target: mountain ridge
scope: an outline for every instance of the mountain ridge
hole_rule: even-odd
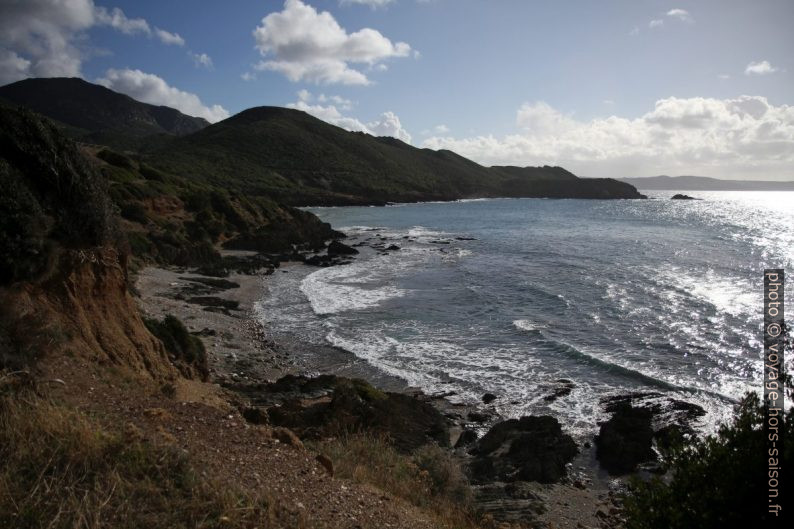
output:
[[[640,189],[657,190],[686,190],[695,191],[700,190],[704,191],[717,190],[750,191],[794,191],[794,181],[779,181],[727,180],[710,177],[683,175],[678,176],[658,175],[660,176],[648,177],[621,178],[617,179]]]
[[[77,78],[32,78],[19,81],[0,87],[0,98],[14,105],[21,105],[46,116],[67,127],[71,136],[78,140],[125,148],[137,148],[142,138],[158,135],[182,135],[195,132],[209,125],[205,119],[187,115],[171,107],[148,104],[100,85]]]

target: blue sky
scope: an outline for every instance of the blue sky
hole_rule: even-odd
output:
[[[794,1],[654,1],[386,0],[188,1],[0,0],[0,83],[32,76],[78,75],[149,102],[170,105],[214,121],[255,105],[291,105],[345,128],[398,137],[417,146],[449,148],[485,164],[560,164],[588,176],[646,176],[654,174],[694,174],[731,178],[794,178],[793,37]]]

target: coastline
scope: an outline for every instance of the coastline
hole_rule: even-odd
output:
[[[407,394],[431,404],[443,414],[450,427],[450,453],[464,463],[469,457],[466,446],[454,448],[463,430],[474,427],[481,435],[496,422],[504,419],[493,409],[481,404],[463,404],[450,401],[445,394],[428,395],[400,379],[381,372],[353,354],[329,345],[309,344],[296,339],[272,339],[257,313],[256,305],[267,293],[268,274],[232,272],[219,283],[217,278],[182,269],[149,266],[139,270],[135,283],[140,308],[146,317],[161,319],[170,313],[180,319],[191,333],[201,338],[206,347],[211,381],[245,399],[251,390],[289,375],[308,376],[331,374],[345,378],[362,378],[382,390]],[[547,484],[531,482],[518,497],[505,495],[504,489],[487,485],[472,485],[477,504],[484,513],[507,515],[503,520],[515,521],[527,516],[538,522],[561,528],[598,527],[620,527],[617,494],[622,486],[620,481],[600,478],[593,447],[587,442],[570,465],[566,476],[559,483]],[[274,274],[295,272],[295,267],[308,266],[298,262],[286,262],[275,270]],[[486,413],[487,422],[477,424],[468,419],[471,413]],[[224,310],[216,306],[224,302],[237,308]],[[224,286],[211,286],[207,282]]]

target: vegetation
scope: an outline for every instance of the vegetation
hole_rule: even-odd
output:
[[[448,451],[436,445],[427,445],[408,455],[398,451],[386,438],[364,434],[354,434],[314,444],[313,448],[326,455],[333,461],[334,471],[337,476],[368,484],[401,498],[431,514],[440,526],[461,529],[477,527],[470,486],[459,464]]]
[[[49,122],[26,110],[17,111],[0,108],[0,186],[3,190],[0,200],[0,285],[19,280],[31,280],[41,275],[55,258],[59,248],[79,248],[120,243],[116,209],[106,192],[106,183],[77,150],[72,141],[67,139]]]
[[[194,369],[202,379],[207,380],[209,376],[208,362],[205,348],[201,339],[190,334],[182,322],[172,315],[166,315],[162,321],[145,318],[144,323],[151,333],[163,342],[165,348],[175,361],[176,365],[186,371],[185,375],[191,378]]]
[[[0,387],[0,497],[0,527],[27,529],[41,528],[86,529],[99,527],[130,528],[254,528],[281,527],[279,510],[271,498],[225,483],[217,483],[196,470],[190,459],[178,447],[144,440],[135,427],[129,424],[124,432],[109,432],[79,412],[61,407],[27,389],[12,390],[5,376]]]
[[[656,477],[648,481],[635,481],[625,501],[628,529],[656,529],[744,527],[761,527],[765,521],[775,520],[774,516],[767,513],[767,442],[764,427],[765,412],[756,394],[748,394],[738,406],[733,421],[721,427],[716,435],[677,444],[664,452],[663,460],[669,475],[665,477]],[[787,439],[781,459],[782,468],[793,468],[794,454],[794,411],[788,411],[782,436]],[[779,505],[790,504],[791,490],[784,488],[782,494],[789,495],[776,500]]]
[[[392,201],[444,200],[481,196],[540,196],[596,198],[640,198],[634,187],[609,179],[580,179],[561,168],[547,167],[533,168],[483,167],[450,151],[419,149],[395,139],[345,131],[297,110],[273,107],[259,107],[250,109],[195,133],[153,148],[147,158],[150,163],[170,173],[189,175],[198,180],[238,190],[249,196],[269,196],[280,202],[296,205],[376,204]]]

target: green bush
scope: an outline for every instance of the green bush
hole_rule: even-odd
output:
[[[744,527],[762,527],[764,522],[775,520],[774,515],[767,514],[768,496],[767,473],[767,442],[764,427],[765,412],[756,394],[748,394],[737,407],[736,414],[732,422],[721,426],[717,434],[685,443],[680,442],[663,453],[663,461],[669,475],[643,482],[635,480],[624,502],[627,516],[627,529],[664,529]],[[781,458],[781,467],[788,469],[794,460],[794,412],[788,411],[783,434],[788,440]],[[787,487],[781,490],[790,497],[793,489]],[[790,504],[781,497],[776,502],[781,505]]]
[[[129,169],[134,169],[134,164],[131,159],[124,155],[106,148],[98,152],[96,156],[111,165],[118,167]]]
[[[189,367],[195,368],[203,380],[207,380],[209,373],[206,351],[202,342],[199,338],[190,334],[182,322],[172,315],[166,315],[162,321],[145,318],[144,322],[151,333],[163,342],[165,348],[177,361],[185,364]]]

